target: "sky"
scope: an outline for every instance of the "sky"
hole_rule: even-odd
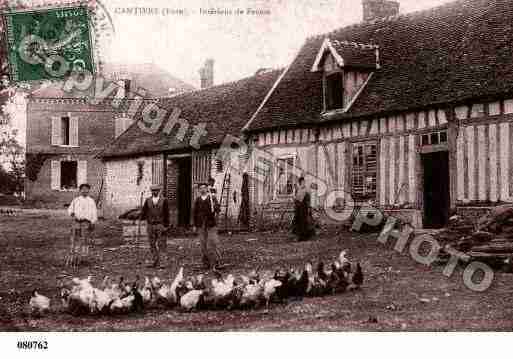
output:
[[[100,0],[111,17],[115,31],[111,41],[102,41],[100,55],[104,61],[123,63],[154,63],[175,76],[199,88],[199,69],[207,58],[215,59],[214,82],[218,84],[250,76],[261,68],[281,68],[289,64],[307,37],[327,32],[351,24],[360,22],[362,18],[361,0],[170,0]],[[18,98],[11,107],[14,119],[13,127],[18,129],[20,142],[25,144],[26,114],[25,100]],[[400,13],[407,13],[441,5],[451,0],[400,0]],[[136,15],[127,13],[127,9],[135,8],[153,8],[150,13]],[[216,9],[217,14],[203,14],[210,9]],[[247,8],[255,10],[258,14],[247,14]],[[245,14],[236,14],[237,9],[243,10]],[[46,0],[25,0],[40,3]]]
[[[361,0],[220,0],[214,1],[199,0],[102,0],[112,17],[116,33],[106,57],[116,62],[154,62],[176,76],[195,86],[199,85],[199,69],[207,57],[215,59],[215,84],[236,80],[251,75],[260,68],[277,68],[286,66],[292,60],[306,38],[313,35],[327,32],[354,23],[360,22],[362,18],[362,9]],[[401,12],[405,13],[441,5],[449,0],[400,0]],[[123,9],[131,7],[148,7],[160,9],[158,14],[144,15],[128,15]],[[199,10],[208,8],[231,9],[233,15],[203,15]],[[238,7],[244,11],[248,8],[270,12],[270,14],[252,15],[235,15],[234,12]],[[185,9],[184,15],[164,15],[167,9]]]

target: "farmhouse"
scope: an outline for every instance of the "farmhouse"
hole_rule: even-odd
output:
[[[164,182],[178,225],[189,225],[190,219],[191,187],[212,175],[217,178],[218,192],[225,193],[233,222],[240,216],[240,197],[248,198],[251,215],[271,224],[272,219],[291,212],[294,187],[299,175],[304,175],[312,191],[313,207],[337,209],[342,202],[370,203],[409,222],[416,227],[440,227],[446,225],[451,209],[477,216],[494,205],[513,201],[513,46],[513,7],[508,0],[459,0],[433,9],[407,14],[399,14],[399,2],[380,0],[363,0],[363,22],[307,39],[294,60],[281,74],[270,72],[237,82],[163,101],[165,108],[179,107],[186,119],[195,123],[208,120],[209,134],[205,137],[200,152],[174,141],[160,132],[153,135],[142,133],[135,124],[102,154],[106,164],[107,202],[113,215],[137,206],[150,183]],[[232,152],[243,165],[228,165],[213,156],[222,138],[229,134],[242,136],[248,149],[240,147]],[[242,168],[227,191],[223,191],[228,168]],[[240,179],[245,174],[249,180],[244,185]],[[266,157],[266,164],[262,165],[261,157]]]
[[[239,136],[243,127],[255,112],[275,83],[281,71],[262,69],[253,76],[233,82],[215,86],[158,101],[156,106],[170,117],[179,114],[179,118],[175,118],[176,122],[164,121],[153,131],[147,131],[145,126],[136,123],[98,155],[105,161],[105,216],[117,216],[140,205],[142,198],[150,195],[149,188],[151,184],[162,184],[170,203],[171,219],[173,225],[187,226],[191,224],[191,204],[195,196],[198,183],[207,181],[211,176],[215,179],[218,196],[222,197],[222,215],[231,221],[229,225],[247,225],[247,220],[238,221],[241,207],[249,203],[248,198],[251,192],[249,179],[244,181],[244,172],[234,171],[230,163],[245,162],[244,151],[234,148],[230,153],[231,158],[224,160],[215,155],[227,136]],[[203,135],[199,137],[199,146],[193,146],[194,129],[205,125]],[[208,60],[207,67],[200,71],[202,77],[212,75]]]
[[[340,190],[358,202],[371,203],[410,222],[417,227],[439,227],[446,224],[451,208],[477,215],[491,206],[513,201],[513,62],[513,6],[508,0],[462,0],[425,11],[402,15],[398,14],[399,4],[393,1],[363,0],[364,22],[308,39],[262,106],[245,127],[245,133],[254,139],[255,148],[269,152],[277,159],[274,166],[269,166],[269,181],[255,183],[253,196],[256,206],[270,203],[273,211],[290,205],[290,199],[297,176],[289,168],[299,168],[325,182],[327,190],[312,187],[315,206],[325,206],[331,191]]]
[[[145,101],[152,101],[156,98],[170,95],[169,90],[181,92],[195,89],[189,85],[151,64],[130,65],[114,64],[105,64],[102,71],[105,76],[104,87],[114,83],[114,90],[104,102],[92,103],[91,99],[95,98],[95,85],[83,91],[76,89],[64,92],[62,84],[58,83],[39,88],[29,97],[27,107],[27,133],[26,137],[27,151],[27,179],[25,185],[26,199],[60,207],[69,203],[77,193],[80,183],[89,182],[92,187],[92,195],[98,199],[102,198],[104,164],[94,156],[127,129],[132,122],[131,117],[127,115],[134,93],[145,97]],[[112,105],[113,96],[119,96],[124,100],[116,107]]]

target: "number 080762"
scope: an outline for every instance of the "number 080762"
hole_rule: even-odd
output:
[[[17,343],[17,347],[18,349],[37,350],[44,350],[48,349],[48,342],[46,341],[18,341]]]

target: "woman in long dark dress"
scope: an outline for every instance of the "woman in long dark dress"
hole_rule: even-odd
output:
[[[293,233],[297,235],[299,241],[305,241],[310,239],[314,234],[314,230],[312,220],[310,204],[311,206],[311,199],[310,194],[306,187],[304,177],[300,177],[298,181],[298,188],[297,188],[294,201],[295,209],[293,224]]]

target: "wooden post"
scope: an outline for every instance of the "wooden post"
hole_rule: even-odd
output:
[[[162,178],[163,184],[162,182],[163,193],[166,198],[168,198],[168,186],[167,171],[168,167],[167,162],[168,158],[167,153],[164,153],[163,156],[162,174]]]
[[[456,206],[457,196],[457,137],[459,134],[459,126],[454,115],[454,111],[453,106],[449,106],[449,107],[446,111],[446,117],[448,121],[448,131],[447,135],[448,139],[449,175],[450,204],[450,208],[454,208]]]

